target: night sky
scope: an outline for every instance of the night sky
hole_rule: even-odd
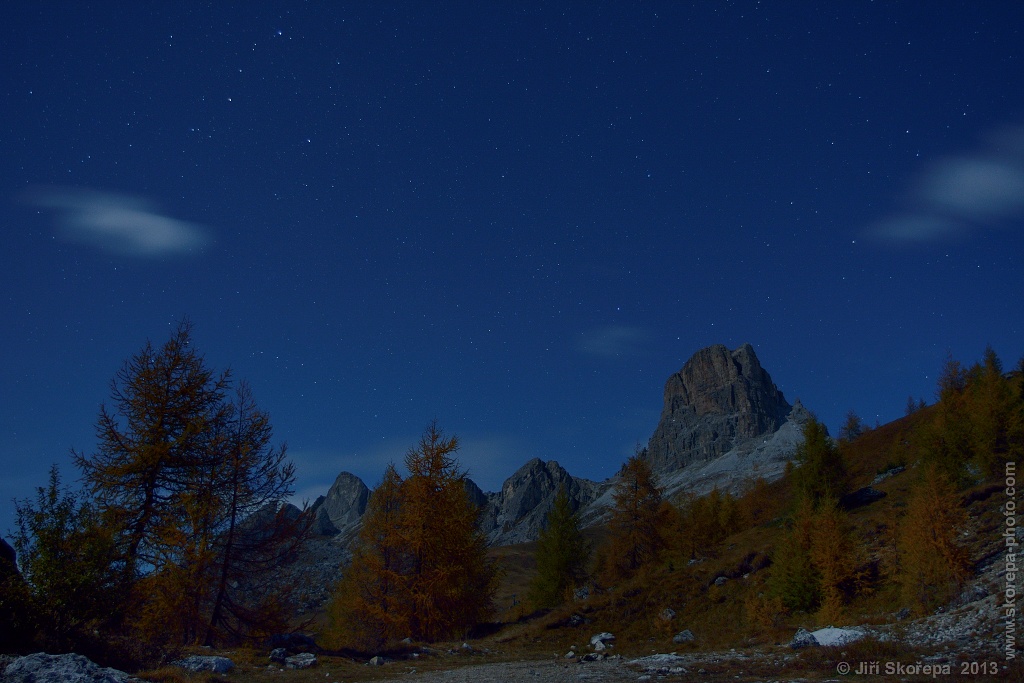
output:
[[[850,408],[871,424],[903,416],[908,394],[933,400],[936,376],[947,354],[974,363],[991,344],[1009,369],[1024,352],[1022,311],[1024,235],[1024,4],[1016,2],[545,2],[509,3],[5,3],[0,12],[0,314],[0,533],[14,525],[11,498],[31,496],[53,462],[75,483],[68,449],[95,450],[94,422],[117,370],[149,340],[160,346],[186,315],[208,364],[248,380],[298,467],[298,497],[313,499],[344,469],[376,484],[389,460],[399,461],[432,419],[462,439],[461,460],[484,490],[492,490],[531,456],[557,460],[577,476],[605,479],[655,430],[665,380],[702,346],[749,343],[789,401],[799,398],[835,432]]]

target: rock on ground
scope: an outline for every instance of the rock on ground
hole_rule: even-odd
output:
[[[173,662],[174,665],[192,672],[209,671],[220,674],[229,673],[234,667],[234,663],[229,658],[220,656],[205,656],[193,655],[178,661]]]
[[[84,656],[76,654],[51,655],[44,653],[36,653],[15,659],[4,671],[2,678],[5,683],[126,683],[131,680],[129,674],[112,668],[102,668]]]

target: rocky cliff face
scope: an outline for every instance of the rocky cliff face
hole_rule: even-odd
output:
[[[342,472],[338,476],[325,497],[320,497],[313,504],[312,511],[315,516],[314,532],[326,536],[332,536],[345,532],[350,532],[358,525],[367,506],[370,490],[360,478],[348,472]]]
[[[679,372],[672,375],[665,384],[664,404],[660,420],[648,444],[648,456],[655,472],[661,474],[671,473],[697,462],[706,462],[722,456],[744,441],[776,431],[784,424],[792,408],[761,366],[751,345],[745,344],[732,351],[719,344],[696,352]]]
[[[584,508],[596,498],[602,486],[591,481],[573,477],[555,461],[544,462],[538,458],[532,458],[505,481],[500,492],[487,494],[481,517],[481,527],[490,545],[507,545],[535,540],[560,488],[564,486],[575,510]]]

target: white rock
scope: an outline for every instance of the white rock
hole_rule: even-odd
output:
[[[860,630],[837,628],[831,626],[811,632],[811,634],[820,646],[838,646],[853,642],[864,637],[864,632]]]

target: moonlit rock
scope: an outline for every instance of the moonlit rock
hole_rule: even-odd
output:
[[[838,628],[830,626],[813,632],[811,634],[820,646],[841,646],[859,640],[865,636],[864,632],[859,630]]]

